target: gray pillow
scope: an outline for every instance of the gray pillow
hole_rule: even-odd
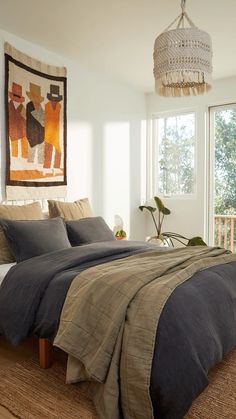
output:
[[[92,243],[106,241],[114,241],[115,237],[112,231],[108,226],[102,217],[88,217],[90,218],[85,218],[78,220],[66,221],[66,226],[69,239],[72,246],[77,246]]]
[[[5,235],[14,254],[17,262],[19,262],[49,252],[71,247],[64,222],[59,216],[58,218],[42,220],[26,220],[28,221],[11,220],[1,219],[0,223],[4,231]]]

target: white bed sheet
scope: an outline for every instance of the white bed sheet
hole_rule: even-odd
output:
[[[10,269],[10,268],[16,264],[17,263],[10,263],[8,264],[4,264],[0,265],[0,287],[1,285],[3,280],[7,273]]]

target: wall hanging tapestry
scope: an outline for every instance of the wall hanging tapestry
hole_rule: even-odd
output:
[[[66,196],[66,187],[67,183],[66,172],[66,68],[47,65],[24,54],[7,43],[5,43],[5,100],[6,122],[6,197],[11,200],[52,198]]]

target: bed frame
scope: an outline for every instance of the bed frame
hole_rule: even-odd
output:
[[[53,346],[48,339],[43,338],[39,338],[39,362],[40,366],[42,369],[46,369],[50,368],[53,362]]]
[[[38,342],[39,352],[39,363],[41,368],[45,369],[50,368],[53,362],[53,346],[48,339],[43,338],[39,338],[39,344]],[[37,201],[41,203],[42,208],[43,212],[47,212],[48,208],[47,201],[47,199],[43,199],[23,200],[9,200],[3,199],[0,203],[6,205],[20,205],[29,204]],[[64,198],[56,197],[54,199],[59,201],[66,202],[68,198]]]
[[[43,212],[46,213],[48,212],[48,208],[47,198],[42,198],[44,199],[34,199],[10,200],[2,199],[0,202],[1,205],[23,205],[30,204],[36,202],[40,202]],[[67,202],[67,197],[63,198],[59,197],[54,197],[56,198],[48,198],[49,199],[51,199],[63,202]]]

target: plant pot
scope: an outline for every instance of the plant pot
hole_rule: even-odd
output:
[[[149,236],[147,238],[146,236],[146,241],[151,243],[154,244],[155,244],[160,247],[171,247],[171,245],[168,239],[164,241],[161,240],[161,239],[153,237],[153,238]]]

